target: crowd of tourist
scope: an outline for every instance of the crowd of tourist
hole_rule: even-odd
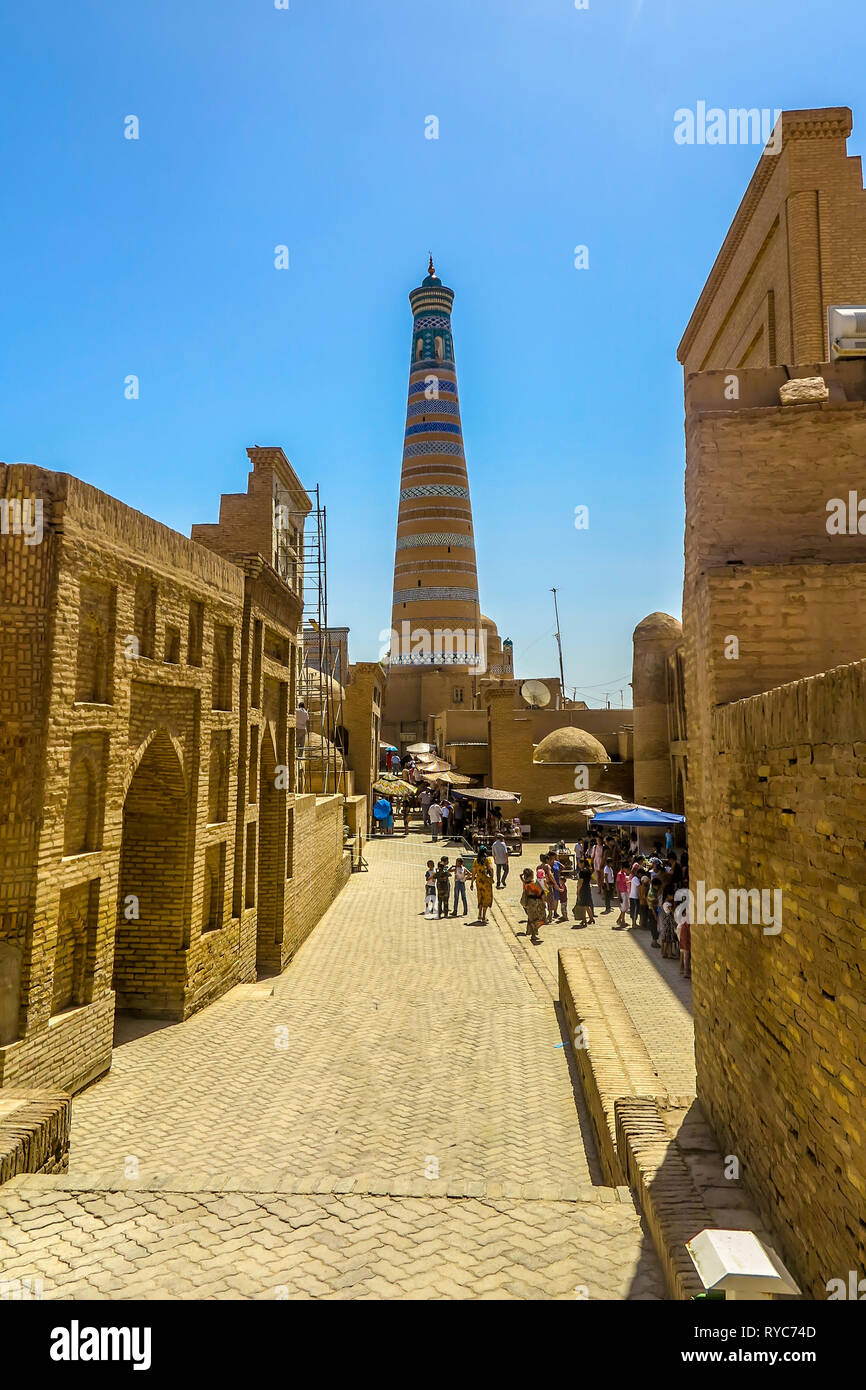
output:
[[[564,842],[539,856],[537,869],[523,868],[520,880],[520,904],[526,916],[527,935],[537,944],[541,925],[569,921],[569,882],[574,884],[574,902],[570,912],[577,928],[596,924],[598,911],[605,916],[615,911],[612,930],[645,929],[650,933],[650,945],[668,959],[679,959],[682,975],[690,977],[690,924],[676,912],[676,891],[688,887],[688,851],[676,852],[671,830],[647,853],[640,851],[637,831],[597,834],[578,840],[570,852]],[[452,866],[447,855],[427,861],[425,880],[425,916],[438,918],[468,915],[467,890],[476,894],[479,924],[486,922],[495,889],[505,889],[509,873],[509,848],[502,832],[507,826],[499,807],[484,808],[482,832],[490,843],[479,844],[471,869],[460,854]],[[387,768],[418,788],[414,798],[402,798],[403,827],[408,833],[410,810],[418,808],[432,842],[463,839],[470,809],[463,798],[436,791],[423,780],[423,769],[410,757],[402,764],[398,753],[388,753]],[[393,834],[393,808],[389,798],[381,797],[374,810],[378,830]],[[604,905],[597,908],[594,889]]]
[[[611,925],[613,929],[643,928],[651,933],[651,946],[668,959],[679,958],[682,975],[690,977],[690,923],[678,919],[676,892],[689,886],[688,851],[675,852],[672,835],[668,834],[664,847],[658,841],[648,855],[639,851],[637,837],[623,834],[590,837],[575,843],[571,868],[566,867],[569,856],[564,845],[541,855],[534,875],[530,869],[523,870],[521,904],[527,915],[527,932],[535,942],[539,925],[568,920],[568,878],[575,880],[576,898],[571,914],[578,926],[592,925],[597,921],[593,885],[604,902],[603,914],[611,913],[615,902],[617,915]]]
[[[603,915],[616,911],[612,929],[642,928],[651,932],[651,946],[668,959],[679,959],[682,976],[690,978],[690,924],[675,915],[677,889],[688,888],[688,851],[675,852],[671,838],[665,845],[655,844],[650,854],[640,853],[636,838],[625,835],[596,836],[576,842],[572,856],[564,844],[540,855],[537,869],[522,869],[520,903],[526,916],[527,934],[535,945],[540,941],[539,930],[542,925],[569,921],[568,901],[569,881],[574,881],[577,896],[570,913],[578,927],[596,923],[595,886],[604,903]],[[427,861],[425,880],[425,916],[430,917],[456,917],[462,903],[462,916],[468,916],[467,889],[476,893],[479,924],[485,924],[495,888],[504,889],[508,878],[508,847],[500,834],[492,841],[492,847],[480,845],[470,870],[461,855],[452,866],[447,855]]]

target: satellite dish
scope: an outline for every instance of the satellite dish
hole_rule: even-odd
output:
[[[551,696],[548,687],[539,680],[532,679],[524,682],[520,688],[520,695],[530,707],[539,708],[546,706],[550,701]]]

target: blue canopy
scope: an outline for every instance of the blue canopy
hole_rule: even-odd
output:
[[[685,817],[678,814],[666,812],[643,806],[621,809],[598,812],[592,819],[592,825],[615,825],[660,826],[685,823]]]

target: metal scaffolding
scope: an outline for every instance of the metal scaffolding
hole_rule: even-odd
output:
[[[307,491],[314,505],[299,527],[302,535],[302,589],[303,610],[302,647],[298,654],[298,699],[303,701],[308,714],[307,734],[303,751],[298,754],[298,790],[327,795],[345,791],[345,749],[341,747],[343,724],[343,669],[337,677],[340,649],[335,650],[328,622],[327,571],[327,516],[317,486]]]

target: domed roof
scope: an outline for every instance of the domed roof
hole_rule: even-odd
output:
[[[490,618],[482,614],[480,616],[480,623],[484,629],[498,632],[496,623]]]
[[[610,756],[604,746],[595,737],[585,730],[574,726],[564,726],[546,735],[536,747],[533,756],[534,763],[557,764],[605,764],[610,762]]]
[[[680,621],[670,615],[660,612],[654,612],[643,619],[634,630],[633,637],[651,638],[655,637],[675,639],[682,636],[682,625]]]

